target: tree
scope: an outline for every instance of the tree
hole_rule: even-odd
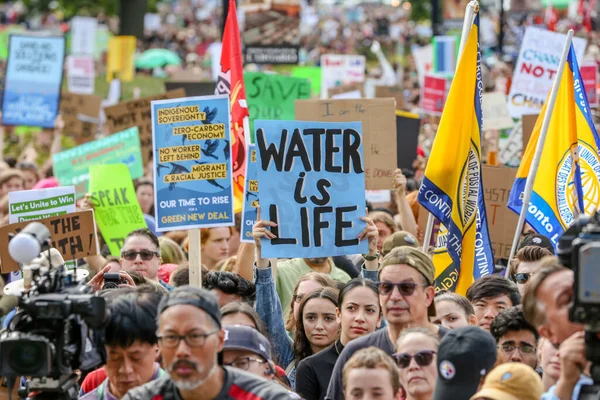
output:
[[[111,16],[120,14],[120,5],[121,1],[125,5],[131,1],[128,0],[21,0],[30,12],[35,12],[62,11],[67,19],[77,15],[84,16],[95,16],[101,13]],[[155,11],[158,0],[147,0],[149,12]],[[57,8],[51,9],[52,3],[57,4]]]

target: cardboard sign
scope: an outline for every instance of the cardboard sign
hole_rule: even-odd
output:
[[[351,55],[326,54],[321,56],[321,99],[327,99],[329,94],[328,90],[335,87],[356,82],[365,82],[365,76],[366,60],[365,56]]]
[[[186,93],[183,89],[179,89],[170,91],[165,94],[127,101],[104,109],[107,119],[107,127],[109,133],[116,133],[132,127],[137,126],[139,131],[140,143],[142,151],[143,164],[145,165],[151,160],[152,154],[152,126],[150,106],[150,102],[154,100],[171,99],[185,97]]]
[[[250,121],[251,142],[254,143],[254,121],[258,119],[281,120],[290,120],[294,119],[294,108],[295,100],[300,99],[307,99],[311,98],[311,89],[310,82],[306,79],[296,78],[278,75],[259,73],[247,72],[243,74]]]
[[[3,94],[2,98],[2,125],[15,125],[38,126],[46,128],[53,128],[58,112],[65,51],[65,41],[63,36],[22,35],[10,34],[9,55],[7,62]]]
[[[396,138],[389,132],[396,132],[395,104],[393,99],[362,99],[358,100],[296,100],[296,119],[300,121],[343,122],[353,122],[358,121],[362,122],[362,127],[366,188],[370,190],[385,190],[390,188],[393,182],[393,176],[397,161],[397,153]]]
[[[517,170],[516,168],[493,167],[494,166],[483,165],[483,184],[485,191],[485,201],[488,226],[491,241],[495,260],[503,258],[508,260],[518,220],[518,215],[507,208],[509,195],[515,179]]]
[[[85,95],[69,93],[64,92],[61,97],[60,108],[60,112],[65,125],[64,132],[70,136],[78,143],[85,143],[94,140],[97,128],[102,100],[102,97],[94,95]]]
[[[71,21],[71,49],[70,53],[74,55],[94,55],[96,48],[96,40],[97,22],[96,18],[88,17],[82,17],[76,16]]]
[[[375,98],[394,98],[396,102],[396,110],[402,110],[405,104],[404,91],[402,87],[398,86],[381,86],[377,85],[375,88]]]
[[[332,123],[285,121],[268,121],[256,120],[256,130],[257,166],[261,219],[273,221],[278,225],[269,229],[278,239],[262,240],[262,258],[298,257],[303,258],[356,254],[365,254],[368,250],[367,240],[359,241],[357,237],[366,225],[360,218],[365,216],[365,195],[363,157],[363,145],[360,122]]]
[[[484,93],[482,99],[483,128],[485,130],[489,130],[494,129],[499,130],[513,128],[514,123],[508,111],[506,96],[502,93],[496,92],[494,93]]]
[[[351,98],[356,99],[364,97],[364,82],[355,82],[335,87],[328,89],[328,94],[329,98],[334,99],[347,99]]]
[[[95,214],[99,229],[113,256],[119,256],[126,237],[132,231],[147,227],[133,184],[128,168],[125,164],[115,164],[94,165],[90,167],[90,184],[89,191],[91,195],[91,201],[94,205]]]
[[[91,165],[124,163],[129,169],[132,179],[140,178],[143,174],[143,169],[137,127],[134,127],[108,137],[87,143],[53,155],[54,174],[61,185],[75,185],[79,196],[86,194],[89,181],[89,174]]]
[[[447,91],[447,79],[430,75],[426,75],[424,81],[424,85],[421,92],[421,109],[426,113],[434,115],[439,115],[443,112]]]
[[[403,169],[408,169],[413,170],[413,163],[417,156],[417,150],[421,121],[417,114],[402,113],[404,115],[396,115],[397,152],[397,167]]]
[[[274,2],[270,0],[241,0],[239,4],[239,14],[244,16],[240,19],[243,21],[241,34],[244,47],[245,63],[268,64],[298,64],[300,44],[300,22],[301,0],[287,0],[283,2]]]
[[[45,189],[17,191],[9,193],[9,223],[13,223],[29,221],[52,217],[76,212],[75,195],[75,186],[68,186],[66,187],[61,187]]]
[[[534,128],[539,117],[538,113],[533,115],[522,115],[522,144],[523,142],[522,152],[526,149],[528,144]]]
[[[512,84],[510,89],[508,105],[510,114],[514,118],[520,118],[525,114],[538,114],[541,109],[554,82],[564,44],[566,39],[566,35],[534,27],[528,27],[525,32],[515,69]],[[586,40],[578,37],[573,37],[572,44],[578,59],[582,59],[586,45]]]
[[[245,193],[242,214],[242,227],[240,237],[240,242],[254,243],[252,232],[253,225],[257,222],[257,206],[259,205],[258,194],[258,185],[256,160],[257,158],[255,144],[248,145],[247,164],[244,188],[245,188]]]
[[[132,82],[135,73],[134,60],[136,45],[136,38],[133,36],[118,36],[109,38],[106,72],[106,76],[107,82],[111,82],[114,79],[118,79],[124,82]]]
[[[67,59],[67,80],[69,92],[79,94],[94,94],[95,88],[95,76],[94,59],[92,55],[85,55],[83,56],[69,56]]]
[[[99,248],[96,233],[96,226],[94,220],[94,214],[92,210],[83,211],[47,218],[37,220],[45,225],[50,231],[51,235],[52,247],[56,248],[61,254],[64,260],[74,260],[99,254]],[[26,227],[31,222],[23,222],[6,225],[0,227],[0,254],[1,268],[2,274],[20,270],[20,265],[12,259],[8,251],[8,247],[10,236],[16,234]]]
[[[224,226],[232,226],[234,222],[232,143],[230,125],[230,108],[228,95],[196,97],[154,101],[151,104],[152,130],[153,134],[156,229],[160,232],[175,230]]]
[[[590,107],[597,107],[600,105],[597,88],[599,83],[598,70],[598,65],[594,62],[584,62],[580,67],[580,71],[584,86],[588,99]]]

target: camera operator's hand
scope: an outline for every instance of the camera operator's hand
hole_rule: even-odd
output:
[[[107,265],[94,276],[87,284],[87,285],[92,287],[95,292],[101,290],[102,287],[104,283],[104,274],[110,272],[111,266]]]
[[[586,334],[582,331],[574,334],[567,339],[561,344],[559,349],[560,367],[560,376],[556,386],[555,395],[561,399],[572,399],[573,390],[586,366],[588,362],[586,358],[586,348],[584,336]]]
[[[127,272],[123,271],[119,271],[119,276],[128,282],[127,284],[119,284],[119,288],[128,287],[136,288],[136,285],[133,279]]]

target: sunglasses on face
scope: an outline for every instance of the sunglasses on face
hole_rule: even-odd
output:
[[[527,283],[530,278],[533,274],[534,273],[518,273],[513,275],[514,281],[519,284],[523,284]]]
[[[412,355],[405,353],[393,354],[392,356],[399,368],[403,369],[407,368],[410,364],[412,359],[414,358],[417,365],[423,367],[427,366],[431,364],[436,353],[435,351],[422,351]]]
[[[137,257],[137,255],[140,255],[141,259],[145,261],[149,261],[149,260],[153,259],[154,256],[159,257],[159,254],[160,253],[148,250],[135,251],[131,250],[132,251],[126,251],[121,253],[121,257],[126,260],[129,261],[134,261]]]
[[[394,287],[396,287],[402,296],[410,296],[414,294],[415,289],[419,286],[425,287],[428,285],[422,284],[418,284],[414,282],[402,282],[398,283],[386,282],[378,282],[377,284],[379,295],[388,295],[393,292]]]

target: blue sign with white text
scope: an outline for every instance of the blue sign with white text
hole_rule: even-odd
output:
[[[153,101],[151,103],[155,184],[155,208],[157,228],[158,232],[186,229],[234,225],[229,102],[228,96],[204,96]]]
[[[11,34],[10,38],[4,90],[2,97],[2,125],[19,125],[38,126],[46,128],[53,127],[58,114],[65,52],[65,39],[61,36],[40,36]]]
[[[257,156],[256,165],[258,178],[261,219],[275,222],[278,227],[271,227],[271,232],[278,238],[273,240],[263,239],[261,255],[265,258],[308,258],[367,253],[368,245],[367,240],[359,241],[357,237],[367,224],[360,219],[366,212],[364,163],[362,135],[362,122],[336,123],[288,121],[264,121],[256,120],[255,127]]]
[[[256,146],[251,143],[248,147],[248,153],[246,158],[247,162],[246,171],[244,200],[242,212],[242,226],[240,238],[240,241],[253,243],[252,229],[257,220],[257,207],[259,203],[257,174],[256,165]]]

